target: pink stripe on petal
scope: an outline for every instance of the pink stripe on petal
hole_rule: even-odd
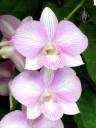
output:
[[[46,31],[49,41],[52,41],[54,37],[56,30],[57,24],[58,26],[58,22],[57,18],[54,13],[50,8],[46,7],[43,11],[41,15],[40,22],[42,22],[44,25],[44,27]]]
[[[45,88],[44,85],[44,83],[42,77],[38,71],[32,71],[34,72],[30,71],[25,71],[23,72],[14,79],[10,88],[12,93],[12,94],[16,99],[17,100],[24,105],[28,107],[33,107],[33,105],[35,105],[38,101]]]
[[[64,20],[60,22],[58,26],[56,31],[56,35],[54,39],[54,43],[62,49],[64,53],[66,53],[70,55],[75,56],[79,55],[87,48],[88,44],[88,40],[87,38],[80,30],[76,25],[69,21]]]
[[[43,59],[43,64],[46,68],[54,70],[58,70],[56,69],[60,68],[64,67],[64,58],[62,54],[58,55],[51,55],[43,54],[42,61]]]
[[[45,117],[50,120],[54,120],[52,121],[60,119],[63,115],[63,111],[61,106],[60,105],[58,101],[57,102],[53,101],[45,101],[42,103],[41,110],[42,112]]]
[[[29,128],[29,123],[22,111],[17,110],[15,111],[10,113],[4,116],[4,117],[0,122],[0,128],[14,128],[12,127],[17,128]]]
[[[79,79],[76,75],[75,71],[73,69],[66,67],[62,68],[64,69],[60,69],[55,72],[54,79],[52,83],[52,86],[50,88],[53,93],[54,93],[60,98],[64,101],[72,103],[72,102],[76,102],[80,97],[81,93],[81,84]]]
[[[14,46],[18,52],[22,54],[24,56],[31,59],[32,58],[39,54],[40,52],[40,50],[41,52],[48,41],[47,40],[46,31],[45,33],[44,26],[42,25],[43,24],[37,21],[29,21],[31,22],[27,22],[20,26],[16,31],[13,37],[12,36],[12,41]]]
[[[50,87],[54,77],[54,71],[50,69],[48,69],[44,67],[42,67],[40,71],[41,75],[42,73],[43,78],[46,88],[49,88]]]

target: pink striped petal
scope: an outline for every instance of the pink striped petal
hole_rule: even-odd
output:
[[[80,112],[76,103],[72,103],[64,102],[62,101],[60,104],[63,110],[64,114],[70,115],[74,115],[80,113]]]
[[[77,26],[71,22],[66,20],[64,22],[64,20],[60,22],[56,31],[56,35],[53,42],[63,50],[63,52],[68,54],[74,56],[80,55],[84,50],[85,52],[85,48],[86,49],[88,45],[88,41],[87,37],[83,34]]]
[[[33,128],[64,128],[64,126],[61,120],[59,120],[53,121],[49,120],[42,115],[37,119],[35,121],[34,119]]]
[[[39,53],[48,41],[47,42],[47,37],[45,32],[44,27],[40,22],[36,21],[32,21],[25,23],[18,28],[15,33],[13,37],[12,36],[12,41],[14,46],[18,52],[22,54],[24,56],[31,59],[32,58],[39,54]]]
[[[13,35],[15,31],[18,27],[20,24],[20,20],[17,18],[11,15],[1,15],[0,18],[0,30],[4,36],[5,36],[9,37]]]
[[[38,103],[31,108],[27,108],[27,119],[35,119],[41,115],[41,111],[40,104]]]
[[[79,79],[76,75],[75,71],[73,69],[66,67],[62,68],[64,69],[60,69],[55,72],[54,79],[51,85],[53,86],[50,87],[51,91],[53,91],[57,96],[58,94],[58,97],[67,102],[75,102],[80,98],[81,92],[81,84]]]
[[[50,69],[48,69],[44,67],[42,67],[40,71],[41,75],[42,73],[43,78],[46,88],[49,88],[50,87],[54,77],[54,71]]]
[[[47,35],[49,39],[49,41],[52,41],[54,37],[56,30],[57,24],[58,26],[58,22],[57,18],[54,13],[50,8],[46,7],[43,11],[41,16],[40,21],[41,22],[44,24],[44,27],[46,31]]]
[[[29,124],[28,121],[22,111],[17,110],[15,111],[10,113],[6,115],[5,116],[1,121],[0,124],[0,128],[14,128],[12,127],[17,128],[29,128]]]
[[[60,119],[63,115],[63,111],[61,106],[60,105],[58,101],[52,101],[49,99],[50,100],[46,100],[42,103],[41,110],[43,114],[47,119],[52,120],[56,120]]]
[[[37,70],[41,68],[43,66],[42,61],[42,54],[40,54],[35,57],[31,59],[26,59],[25,69],[32,70]]]
[[[12,94],[16,99],[17,100],[24,105],[28,107],[33,107],[33,105],[35,105],[38,101],[39,97],[40,97],[44,90],[44,85],[42,77],[38,71],[32,71],[34,72],[30,71],[25,71],[23,72],[14,79],[10,88],[12,93]]]

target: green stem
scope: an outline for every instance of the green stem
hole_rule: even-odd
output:
[[[11,93],[10,92],[9,97],[10,107],[10,111],[11,111],[15,110],[18,104],[18,103],[13,97]]]
[[[71,12],[71,14],[70,12],[66,18],[63,19],[68,20],[69,20],[77,10],[81,7],[82,7],[83,3],[84,5],[85,0],[82,0]]]

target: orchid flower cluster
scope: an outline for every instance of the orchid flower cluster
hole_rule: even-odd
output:
[[[50,8],[46,7],[43,11],[41,15],[40,21],[33,20],[30,16],[21,21],[15,17],[10,15],[6,15],[0,16],[0,29],[3,35],[2,40],[0,44],[0,55],[4,58],[11,59],[5,63],[1,63],[0,68],[0,93],[4,95],[8,95],[8,87],[13,96],[16,100],[22,104],[22,110],[16,110],[8,114],[1,120],[0,124],[0,128],[12,128],[14,124],[14,128],[56,128],[64,128],[62,121],[60,119],[64,114],[73,115],[79,113],[79,109],[76,103],[80,97],[82,89],[81,88],[81,83],[78,77],[75,72],[71,67],[75,67],[84,64],[80,54],[85,51],[88,45],[88,40],[87,38],[76,25],[71,22],[67,20],[63,20],[58,22],[57,18],[54,13]],[[14,66],[20,71],[20,74],[13,79]],[[7,87],[7,90],[3,88]]]

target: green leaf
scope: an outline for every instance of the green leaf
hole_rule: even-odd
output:
[[[71,8],[65,7],[65,5],[60,8],[55,5],[55,4],[51,2],[47,2],[44,4],[44,8],[47,7],[51,8],[54,12],[58,18],[59,21],[64,19],[71,11],[73,8]],[[74,16],[70,19],[72,21]]]
[[[83,53],[83,57],[84,57],[88,72],[93,81],[96,83],[96,33],[95,35],[96,31],[96,26],[94,25],[89,25],[83,24],[81,25],[80,26],[80,27],[85,34],[87,35],[89,44],[87,50]]]
[[[38,6],[39,1],[37,0],[30,0],[32,1],[28,0],[18,0],[20,1],[16,0],[1,0],[0,3],[0,15],[6,14],[10,14],[16,16],[21,19],[22,19],[29,15],[33,16],[36,11],[36,10]]]
[[[75,120],[78,126],[78,128],[96,128],[96,94],[93,93],[85,82],[82,82],[83,89],[81,98],[80,99],[77,104],[78,104],[78,106],[80,110],[80,114],[74,116],[74,120]]]
[[[74,120],[73,121],[73,116],[65,115],[64,115],[62,119],[64,126],[64,128],[77,128],[77,126]]]

